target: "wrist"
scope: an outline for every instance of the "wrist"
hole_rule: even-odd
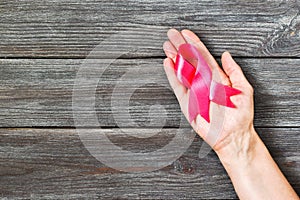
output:
[[[272,158],[266,147],[253,128],[249,129],[251,130],[241,133],[232,138],[231,142],[221,148],[217,148],[216,152],[228,174],[240,199],[298,199],[298,197]]]
[[[257,152],[261,152],[261,150],[264,146],[253,126],[252,126],[247,130],[241,131],[234,133],[230,134],[230,136],[216,147],[215,150],[226,170],[231,168],[234,166],[240,165],[242,162],[244,165],[248,165],[257,155]]]

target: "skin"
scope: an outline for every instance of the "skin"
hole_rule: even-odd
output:
[[[270,155],[267,149],[256,132],[253,125],[254,112],[253,93],[253,88],[247,80],[238,64],[234,61],[229,52],[224,52],[221,59],[223,70],[218,64],[205,46],[195,34],[187,29],[180,32],[174,29],[170,29],[167,34],[169,40],[164,43],[163,48],[167,57],[164,61],[164,68],[170,84],[173,89],[182,111],[187,118],[188,114],[188,106],[189,90],[182,85],[177,78],[174,69],[174,64],[178,49],[181,44],[188,43],[192,44],[196,46],[212,70],[214,80],[223,84],[239,89],[242,93],[231,97],[232,102],[235,104],[236,108],[230,108],[218,105],[212,102],[210,105],[210,123],[206,122],[199,114],[191,124],[192,128],[215,150],[228,174],[232,181],[239,198],[244,199],[299,199],[299,198],[282,173]],[[219,125],[222,121],[222,126]]]

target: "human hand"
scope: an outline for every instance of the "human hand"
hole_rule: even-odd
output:
[[[249,139],[254,135],[253,120],[254,111],[253,100],[253,89],[245,77],[241,69],[228,52],[223,53],[222,58],[222,64],[224,71],[220,68],[218,64],[202,42],[200,40],[194,33],[188,30],[184,30],[180,32],[174,29],[170,29],[168,32],[169,41],[166,41],[163,46],[165,53],[167,57],[164,61],[164,68],[171,86],[174,91],[183,113],[188,119],[188,108],[189,90],[182,85],[177,78],[174,69],[174,64],[179,46],[185,43],[193,44],[199,51],[212,70],[213,80],[240,90],[243,93],[230,97],[236,108],[225,107],[211,102],[210,105],[210,124],[199,115],[190,123],[193,128],[215,151],[220,152],[225,149],[229,144],[240,145],[245,145],[241,143],[249,143]]]
[[[177,78],[174,68],[174,64],[179,46],[185,43],[193,44],[199,51],[212,70],[212,76],[213,80],[240,90],[240,94],[230,97],[236,108],[226,107],[210,102],[210,124],[199,115],[190,123],[193,128],[207,143],[211,145],[218,155],[223,165],[231,179],[240,199],[299,199],[299,198],[282,173],[274,161],[263,143],[254,129],[253,122],[254,113],[253,98],[253,89],[245,77],[241,69],[228,52],[223,53],[221,61],[224,71],[220,68],[215,60],[205,46],[195,34],[188,30],[179,31],[172,29],[167,32],[169,40],[164,43],[163,47],[167,57],[164,61],[164,68],[170,84],[174,91],[184,115],[188,118],[189,90],[182,85]]]

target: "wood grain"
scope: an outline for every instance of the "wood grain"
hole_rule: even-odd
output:
[[[161,59],[119,59],[109,65],[109,60],[92,60],[84,65],[82,59],[1,59],[0,64],[0,111],[0,127],[74,127],[72,104],[72,90],[79,92],[79,96],[83,101],[83,105],[78,107],[73,106],[74,112],[88,118],[85,124],[76,124],[85,127],[94,126],[90,116],[86,114],[95,110],[100,126],[113,127],[117,125],[123,127],[178,127],[180,124],[181,112],[175,97],[170,89],[163,68]],[[299,126],[300,122],[300,82],[299,59],[237,59],[255,89],[255,125],[260,127],[269,126],[279,127],[284,126]],[[77,80],[80,69],[88,73],[82,80],[82,85],[75,88],[74,83],[77,74]],[[95,95],[95,109],[85,105],[91,105],[89,99]],[[190,127],[184,119],[181,126]],[[90,91],[93,86],[96,91],[91,95]],[[126,109],[129,109],[129,115],[125,114]],[[107,67],[102,74],[101,69]],[[122,112],[118,113],[116,122],[116,111]],[[94,84],[90,81],[97,79]],[[127,97],[129,102],[125,103]]]
[[[0,57],[45,58],[57,57],[62,58],[83,58],[98,44],[115,34],[119,34],[125,46],[135,44],[140,49],[122,56],[127,57],[144,57],[163,56],[161,45],[166,38],[166,31],[172,27],[181,29],[188,28],[196,32],[212,51],[213,55],[220,55],[223,51],[228,50],[236,56],[257,57],[299,57],[300,53],[299,14],[299,0],[291,1],[274,0],[270,1],[233,1],[229,0],[223,1],[219,0],[213,1],[196,1],[190,0],[182,1],[174,0],[168,1],[156,0],[146,1],[140,0],[118,1],[105,0],[89,1],[67,0],[36,1],[32,0],[20,1],[2,0],[0,4]],[[107,57],[111,56],[111,52],[120,52],[119,48],[113,48],[120,42],[110,42],[107,47]]]
[[[153,172],[133,173],[121,172],[109,167],[91,155],[80,139],[79,130],[109,138],[111,142],[129,152],[146,154],[162,148],[173,141],[176,131],[181,130],[191,133],[191,129],[185,120],[181,121],[182,114],[174,95],[170,89],[162,67],[163,50],[162,45],[167,38],[166,33],[169,28],[192,29],[208,47],[214,56],[218,56],[226,50],[231,52],[237,59],[255,90],[255,125],[259,134],[282,171],[299,195],[300,191],[300,136],[300,69],[300,5],[299,0],[269,0],[263,1],[255,0],[237,1],[227,0],[203,1],[153,0],[146,1],[140,0],[114,1],[108,0],[49,0],[33,1],[0,0],[0,163],[0,198],[9,199],[236,199],[237,197],[230,180],[215,153],[211,152],[203,158],[199,158],[199,151],[203,144],[203,140],[196,136],[191,146],[177,159],[167,166]],[[138,168],[131,163],[139,158],[135,158],[129,162],[123,162],[119,151],[105,144],[104,140],[96,139],[90,141],[103,147],[108,147],[108,157],[121,158],[113,164],[123,164],[133,171]],[[158,160],[147,156],[141,157],[152,164],[162,164],[164,156],[171,156],[179,149],[177,145],[171,145],[170,151],[160,152]],[[93,118],[103,129],[94,129]],[[74,93],[79,95],[77,101],[71,98]],[[79,123],[77,116],[85,121]],[[85,128],[75,129],[76,125]],[[89,55],[95,56],[84,60]]]
[[[81,142],[75,129],[0,129],[1,138],[0,145],[0,196],[11,198],[53,198],[57,199],[74,198],[99,198],[162,199],[168,198],[183,199],[198,199],[217,198],[222,199],[237,198],[230,181],[216,155],[212,152],[205,157],[200,159],[197,154],[203,141],[197,136],[188,150],[178,159],[168,166],[154,172],[128,173],[117,171],[106,166],[90,155]],[[279,166],[296,191],[300,193],[299,175],[300,175],[299,128],[261,128],[257,130]],[[169,140],[169,136],[174,134],[177,129],[163,129],[160,136],[155,136],[148,138],[153,143],[144,143],[148,140],[138,138],[127,140],[125,135],[118,129],[89,129],[89,131],[99,134],[104,134],[116,144],[133,151],[137,151],[137,146],[143,147],[138,151],[147,149],[153,151],[159,146]],[[130,129],[137,135],[148,133],[149,129]],[[149,160],[149,162],[161,162],[158,160]],[[111,152],[112,156],[118,152]],[[188,131],[191,129],[182,129]]]

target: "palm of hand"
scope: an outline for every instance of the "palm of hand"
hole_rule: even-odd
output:
[[[219,66],[213,57],[209,52],[205,46],[195,34],[188,30],[184,30],[180,32],[172,28],[168,33],[169,41],[164,42],[164,50],[167,57],[164,62],[165,70],[170,84],[173,89],[183,113],[187,118],[188,114],[189,90],[182,85],[178,80],[174,71],[174,64],[178,48],[181,44],[188,43],[192,44],[196,46],[210,67],[213,73],[213,80],[240,90],[243,93],[231,97],[232,102],[235,104],[236,108],[230,108],[219,105],[212,102],[210,104],[210,123],[206,122],[199,114],[197,117],[191,124],[194,130],[209,144],[216,150],[220,148],[228,143],[232,142],[233,138],[238,140],[243,135],[237,135],[245,132],[253,127],[253,89],[244,76],[239,66],[233,60],[228,52],[225,52],[222,56],[222,63],[224,70],[224,72]]]

